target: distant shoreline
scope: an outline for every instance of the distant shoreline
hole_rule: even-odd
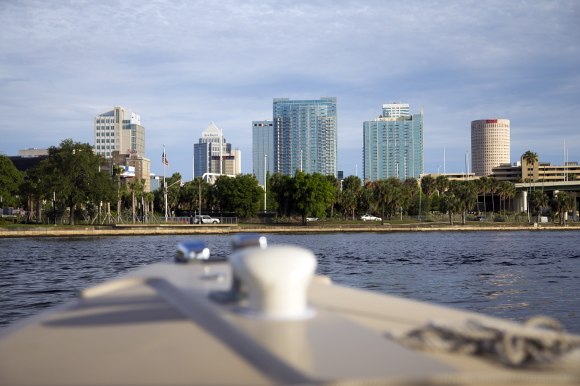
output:
[[[195,235],[218,234],[257,233],[280,233],[295,234],[318,233],[370,233],[413,232],[451,232],[484,231],[531,231],[580,230],[580,224],[572,224],[563,226],[555,225],[542,225],[535,227],[529,224],[519,226],[509,225],[489,225],[485,226],[457,225],[433,225],[429,224],[387,225],[354,226],[350,225],[338,226],[325,226],[309,225],[305,226],[267,225],[261,226],[257,225],[165,225],[131,225],[89,226],[55,227],[46,226],[32,227],[0,227],[0,238],[56,237],[88,237],[111,236],[138,236],[161,235]]]

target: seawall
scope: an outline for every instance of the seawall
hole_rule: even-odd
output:
[[[131,225],[93,226],[53,227],[48,226],[36,227],[0,227],[0,238],[37,237],[78,237],[123,236],[172,235],[221,234],[254,233],[303,233],[352,233],[373,232],[378,233],[401,232],[455,232],[478,231],[531,231],[554,230],[580,230],[580,225],[550,226],[545,225],[536,227],[529,225],[518,226],[509,225],[485,226],[453,225],[455,226],[396,225],[354,226],[350,225],[336,226],[289,226],[279,225],[257,226],[207,225]]]

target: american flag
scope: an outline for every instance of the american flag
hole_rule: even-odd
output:
[[[166,157],[165,152],[164,152],[162,156],[162,163],[164,163],[167,167],[169,166],[168,161]]]
[[[182,181],[180,184],[180,187],[184,187],[185,186],[185,182]]]

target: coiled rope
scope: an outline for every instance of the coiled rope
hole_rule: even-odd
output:
[[[512,367],[536,366],[541,365],[580,368],[580,336],[565,333],[561,325],[553,319],[545,316],[531,318],[524,326],[498,321],[469,320],[460,324],[437,320],[433,320],[425,326],[404,331],[388,333],[389,337],[402,344],[412,348],[443,352],[451,352],[486,356]]]

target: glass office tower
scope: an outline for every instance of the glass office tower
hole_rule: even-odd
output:
[[[286,98],[273,98],[274,148],[274,171],[287,175],[294,176],[297,169],[309,173],[317,172],[326,175],[337,175],[337,97],[324,97],[319,100],[290,100]]]
[[[273,120],[264,120],[262,121],[252,121],[252,153],[253,175],[257,178],[258,182],[261,186],[264,186],[264,177],[266,172],[269,172],[271,176],[274,172],[274,152],[273,129]]]
[[[380,117],[372,121],[363,122],[363,169],[364,179],[373,181],[395,177],[403,180],[408,177],[419,178],[424,169],[423,138],[423,108],[420,113],[406,116],[394,117]]]

